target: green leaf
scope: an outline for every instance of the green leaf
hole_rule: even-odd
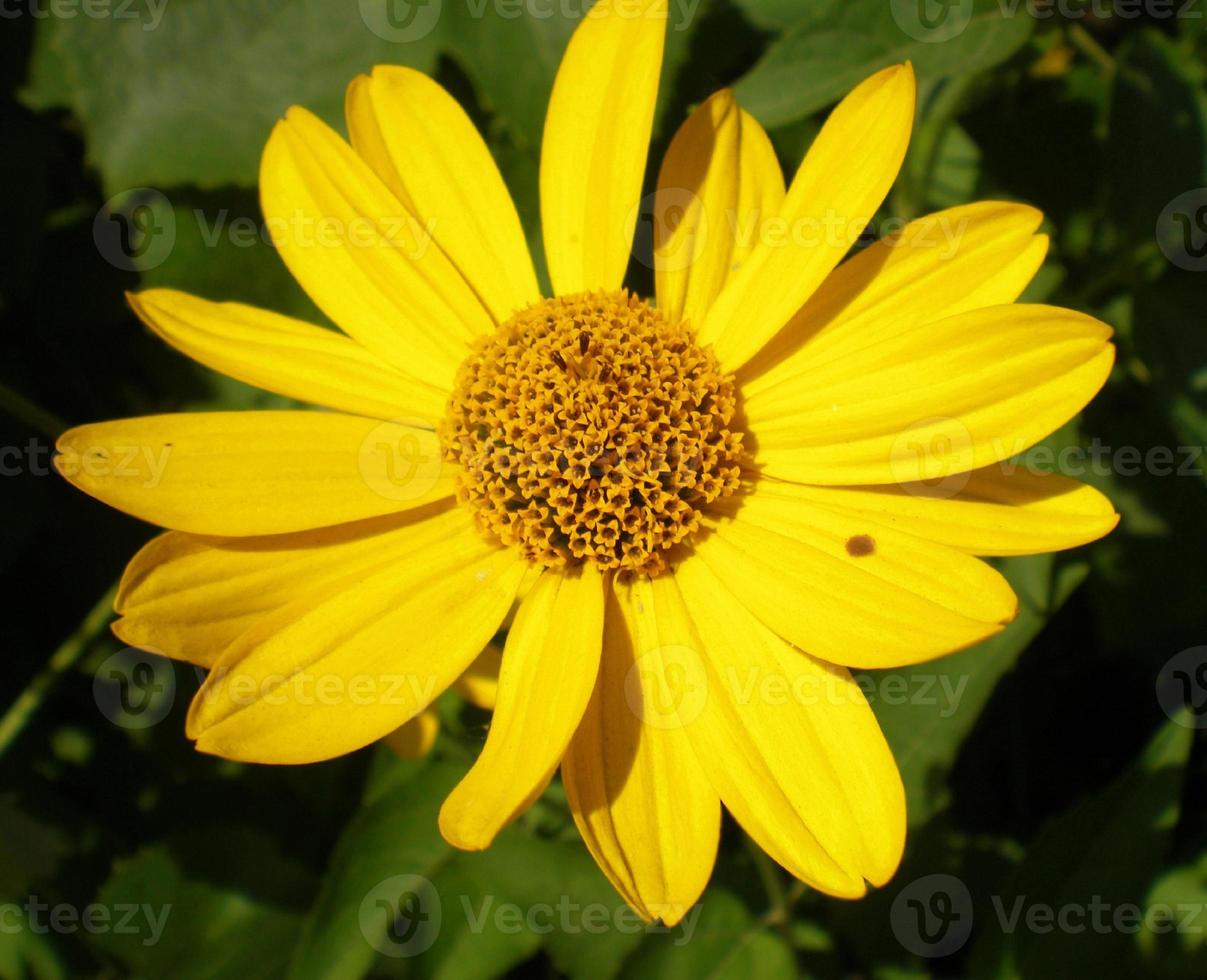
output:
[[[566,16],[557,6],[552,16],[536,17],[525,14],[518,16],[506,4],[452,3],[449,10],[452,27],[449,34],[449,52],[473,79],[479,99],[496,117],[496,122],[510,131],[521,149],[535,155],[539,150],[548,99],[564,50],[579,19],[578,15]]]
[[[446,795],[464,774],[464,766],[437,760],[420,765],[400,764],[396,779],[377,773],[374,794],[344,831],[306,926],[293,963],[291,977],[361,976],[380,955],[406,964],[407,973],[444,980],[489,980],[543,949],[562,974],[581,980],[607,980],[646,931],[639,919],[614,892],[579,840],[563,842],[535,839],[521,827],[508,828],[484,853],[454,851],[439,835],[437,815]]]
[[[388,924],[378,912],[371,894],[383,881],[404,875],[430,879],[451,859],[454,850],[441,838],[436,820],[443,800],[464,774],[464,767],[441,761],[431,761],[414,772],[411,778],[389,787],[356,814],[343,832],[298,943],[290,973],[291,978],[363,976],[378,955],[372,941],[389,949],[386,934]]]
[[[1146,976],[1174,980],[1195,980],[1207,975],[1207,861],[1207,854],[1200,854],[1196,862],[1171,869],[1158,878],[1144,902],[1146,908],[1168,908],[1171,913],[1170,929],[1161,931],[1145,930],[1138,938]]]
[[[995,921],[981,924],[981,939],[973,949],[972,975],[987,977],[1032,977],[1083,976],[1128,978],[1144,974],[1139,967],[1137,934],[1146,927],[1130,921],[1128,907],[1143,915],[1148,887],[1163,866],[1179,816],[1184,774],[1194,734],[1185,713],[1161,727],[1131,769],[1102,792],[1052,819],[1029,848],[1025,860],[994,899]],[[1042,915],[1057,916],[1065,909],[1067,929],[1040,918],[1028,919],[1038,907]]]
[[[787,29],[800,20],[808,7],[797,0],[735,0],[736,4],[751,23],[757,27],[769,30],[781,31]]]
[[[952,124],[946,130],[938,145],[927,201],[928,206],[937,210],[964,204],[973,200],[980,174],[981,152],[967,132],[957,124]]]
[[[946,778],[964,740],[971,731],[999,680],[1013,667],[1017,659],[1086,576],[1086,566],[1079,564],[1056,570],[1052,555],[1008,559],[1001,568],[1020,598],[1019,617],[1000,634],[969,650],[903,671],[870,674],[870,700],[900,768],[906,789],[909,825],[919,827],[947,805],[950,796]]]
[[[483,953],[482,946],[510,951],[517,961],[542,948],[560,974],[579,980],[605,980],[616,975],[625,957],[637,946],[647,929],[606,880],[580,841],[549,841],[530,837],[522,827],[511,827],[482,854],[459,853],[434,879],[443,903],[442,927],[439,938],[424,958],[425,974],[447,980],[500,975],[504,965]],[[683,926],[669,932],[672,936],[683,935]],[[480,972],[484,963],[489,972]]]
[[[263,978],[283,976],[302,917],[284,904],[309,887],[309,879],[289,862],[277,855],[269,838],[259,834],[224,829],[211,835],[186,835],[171,843],[147,846],[132,858],[118,861],[96,901],[108,911],[111,928],[97,932],[92,942],[124,965],[131,976],[152,978],[169,976],[189,980],[216,978]],[[272,902],[248,894],[251,885],[276,889]]]
[[[438,30],[410,41],[393,41],[381,22],[359,12],[379,10],[375,0],[358,3],[332,3],[327,0],[263,0],[251,5],[212,0],[172,0],[167,4],[135,4],[132,18],[54,17],[40,20],[26,102],[36,108],[65,107],[72,110],[84,128],[90,163],[100,171],[107,194],[142,186],[165,187],[192,183],[208,189],[229,183],[250,186],[256,182],[260,154],[273,124],[291,104],[303,104],[337,127],[342,127],[344,90],[353,77],[379,63],[402,63],[428,71],[434,64],[439,38]]]
[[[0,932],[0,976],[10,980],[61,980],[69,975],[58,949],[54,935],[47,932],[35,932],[23,924],[17,927],[11,920],[13,916],[5,914],[9,921]],[[20,902],[10,904],[0,897],[0,909],[6,913],[13,912],[15,906],[20,906]]]
[[[807,116],[835,102],[871,74],[884,67],[911,60],[922,82],[981,71],[1005,61],[1028,40],[1034,20],[1020,12],[1006,15],[997,0],[980,0],[953,5],[952,16],[959,18],[961,9],[969,12],[961,30],[948,38],[945,33],[931,34],[916,22],[919,0],[819,0],[808,5],[801,17],[735,86],[738,99],[766,126],[777,126]]]
[[[164,241],[150,246],[145,254],[157,260],[141,270],[143,288],[166,287],[179,289],[218,301],[237,301],[259,306],[324,326],[328,322],[297,284],[268,239],[255,197],[251,192],[227,188],[207,194],[182,190],[167,197],[160,195],[150,199],[151,217],[143,221],[144,226],[157,228]]]

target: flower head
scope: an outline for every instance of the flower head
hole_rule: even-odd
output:
[[[975,204],[924,218],[847,259],[893,183],[909,142],[916,84],[909,65],[888,68],[859,85],[832,113],[788,187],[766,133],[725,91],[706,101],[680,128],[662,165],[655,202],[656,300],[623,291],[663,56],[666,0],[599,0],[570,41],[549,105],[541,165],[541,214],[552,296],[542,295],[515,208],[484,143],[456,102],[428,77],[404,68],[380,68],[352,83],[346,100],[350,144],[305,110],[292,108],[267,141],[261,173],[262,205],[284,262],[341,334],[250,307],[155,289],[131,298],[138,315],[172,345],[229,375],[332,411],[185,414],[80,426],[61,439],[59,469],[87,493],[170,530],[133,558],[118,597],[119,636],[211,669],[187,720],[199,750],[257,763],[305,763],[353,751],[412,722],[470,667],[516,606],[499,669],[492,725],[478,761],[442,807],[440,828],[457,847],[480,849],[541,793],[559,767],[574,818],[591,852],[623,897],[645,916],[676,922],[706,886],[717,847],[722,806],[787,870],[825,893],[854,898],[891,877],[904,847],[904,794],[892,757],[849,668],[904,666],[975,644],[1004,628],[1018,606],[1007,582],[980,558],[1074,547],[1108,533],[1118,518],[1101,494],[1063,478],[999,465],[1072,418],[1104,383],[1114,358],[1106,326],[1070,310],[1015,304],[1047,251],[1038,212],[1012,203]]]

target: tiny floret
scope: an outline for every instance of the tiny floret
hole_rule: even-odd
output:
[[[478,343],[460,371],[442,432],[446,457],[460,465],[459,495],[473,508],[483,529],[518,547],[532,563],[546,567],[563,567],[589,560],[606,569],[657,574],[665,570],[673,549],[698,531],[701,508],[735,492],[741,479],[742,434],[733,430],[737,398],[733,378],[723,374],[711,350],[697,346],[688,326],[669,323],[656,309],[625,291],[574,295],[540,302],[522,311]]]

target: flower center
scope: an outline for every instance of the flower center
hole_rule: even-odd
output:
[[[657,310],[627,292],[583,294],[542,301],[514,315],[491,336],[481,339],[459,372],[441,434],[446,458],[460,465],[458,496],[474,510],[481,527],[518,548],[534,564],[555,568],[591,560],[602,568],[657,574],[665,570],[670,550],[691,537],[698,527],[702,508],[734,491],[739,484],[742,434],[730,429],[737,403],[733,378],[723,374],[711,350],[697,346],[687,326],[668,323]]]

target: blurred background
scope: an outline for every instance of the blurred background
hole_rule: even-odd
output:
[[[1108,387],[1083,415],[1026,457],[1093,483],[1111,496],[1124,521],[1107,541],[1068,554],[1000,562],[1023,599],[1019,621],[986,645],[929,665],[867,678],[868,691],[902,768],[910,804],[910,849],[894,882],[862,902],[844,903],[801,889],[727,823],[715,877],[698,910],[674,930],[641,930],[587,857],[557,785],[485,855],[453,853],[436,830],[438,804],[480,750],[489,715],[449,694],[440,703],[442,733],[428,758],[404,762],[384,746],[306,768],[250,768],[195,754],[182,734],[185,708],[199,681],[194,668],[124,651],[108,630],[110,594],[126,560],[154,531],[71,490],[48,467],[55,435],[72,424],[145,413],[289,404],[208,372],[161,345],[129,313],[123,291],[159,284],[323,321],[262,238],[255,184],[258,156],[272,123],[292,102],[305,104],[339,127],[345,84],[376,63],[405,63],[433,73],[469,108],[496,153],[539,254],[536,196],[540,131],[554,70],[584,4],[574,0],[3,0],[0,190],[0,631],[0,977],[631,977],[1207,977],[1207,960],[1207,638],[1207,4],[1193,0],[672,0],[652,168],[689,108],[726,84],[768,128],[790,173],[836,99],[878,67],[912,58],[922,83],[913,148],[881,218],[901,220],[977,198],[1023,200],[1045,211],[1054,248],[1027,297],[1091,312],[1118,330],[1119,361]],[[639,236],[631,282],[648,289],[648,227]]]

